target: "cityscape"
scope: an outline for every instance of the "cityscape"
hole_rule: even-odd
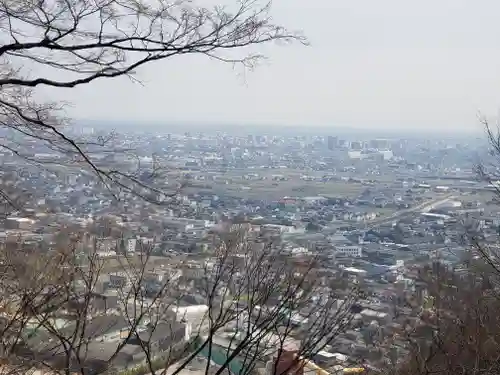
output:
[[[74,167],[58,162],[61,157],[36,140],[24,146],[26,155],[44,163],[45,169],[27,162],[20,164],[18,156],[7,150],[1,153],[5,187],[14,173],[17,177],[14,189],[26,195],[19,209],[10,211],[4,218],[0,238],[5,251],[21,242],[24,252],[49,254],[51,258],[61,251],[60,245],[69,247],[71,234],[82,233],[73,252],[81,267],[95,271],[93,284],[82,287],[94,295],[88,311],[92,327],[86,342],[86,364],[95,370],[103,366],[131,327],[122,314],[138,302],[129,294],[137,287],[133,269],[139,264],[144,273],[142,305],[169,301],[163,316],[147,317],[158,321],[158,326],[141,325],[141,335],[151,334],[147,342],[155,341],[155,356],[169,352],[178,342],[191,342],[196,332],[204,338],[214,326],[204,321],[212,303],[246,302],[246,321],[260,304],[242,299],[243,290],[232,288],[242,276],[227,275],[228,270],[221,271],[221,248],[226,248],[231,257],[255,260],[244,268],[256,273],[270,253],[274,262],[283,259],[297,271],[313,259],[320,262],[312,268],[319,288],[297,306],[288,319],[280,318],[280,325],[290,321],[294,328],[286,336],[286,351],[296,352],[315,328],[309,315],[315,300],[335,293],[327,314],[339,312],[352,296],[353,284],[363,292],[349,303],[349,318],[342,330],[323,343],[301,370],[330,374],[379,370],[390,361],[401,361],[409,351],[401,332],[404,325],[422,326],[422,313],[433,309],[426,285],[421,278],[422,267],[437,262],[459,272],[468,272],[464,262],[471,257],[472,239],[480,239],[483,246],[496,246],[500,222],[496,182],[481,178],[476,166],[490,162],[491,155],[481,147],[481,139],[467,143],[435,140],[341,138],[333,135],[273,136],[254,134],[239,137],[208,130],[203,133],[138,133],[114,134],[112,149],[136,150],[136,158],[128,160],[122,152],[89,154],[100,167],[119,164],[131,171],[138,159],[142,168],[136,173],[142,184],[151,184],[155,189],[120,190],[118,199],[81,164]],[[234,345],[245,341],[238,319],[228,322],[209,339],[225,362]],[[112,361],[114,368],[140,372],[147,355],[139,343],[130,338],[124,351]],[[269,374],[275,352],[258,344],[259,358],[252,363],[252,371]],[[75,323],[65,308],[54,313],[59,325],[70,331]],[[208,354],[202,350],[189,365],[193,371],[204,371]],[[217,297],[205,292],[202,280],[222,277],[214,286]],[[244,373],[243,367],[236,359],[229,366],[231,373]],[[99,130],[85,126],[78,132],[86,136],[99,134]],[[28,341],[39,347],[44,341],[32,333]],[[238,233],[239,242],[229,249],[227,239]],[[163,165],[160,181],[153,176],[156,165]],[[267,301],[269,309],[280,303],[273,298]],[[25,329],[37,324],[35,315]]]
[[[500,1],[298,0],[0,0],[0,375],[500,375],[500,129],[498,108],[500,103]]]

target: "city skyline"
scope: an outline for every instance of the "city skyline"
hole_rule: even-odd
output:
[[[160,134],[182,134],[188,132],[195,134],[200,133],[212,134],[218,132],[236,136],[257,135],[300,136],[337,136],[349,139],[362,139],[385,138],[393,139],[400,138],[408,138],[450,140],[478,140],[487,141],[484,125],[478,120],[475,127],[469,129],[451,130],[442,127],[430,133],[423,134],[418,128],[381,129],[373,126],[358,127],[338,126],[332,124],[322,126],[291,124],[287,125],[257,124],[230,122],[201,122],[179,121],[146,121],[119,119],[113,120],[91,119],[77,119],[71,123],[77,127],[92,128],[99,131],[134,132],[144,132]]]

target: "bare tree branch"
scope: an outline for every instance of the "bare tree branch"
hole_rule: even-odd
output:
[[[35,139],[60,155],[60,164],[75,168],[84,168],[96,176],[103,186],[118,200],[121,192],[137,195],[155,203],[163,203],[156,197],[175,194],[178,189],[139,181],[139,174],[126,168],[117,168],[100,162],[89,148],[101,142],[86,143],[67,133],[69,120],[63,117],[64,103],[37,102],[33,97],[38,87],[70,88],[107,78],[127,76],[133,79],[134,73],[143,65],[187,54],[201,55],[219,61],[253,68],[264,56],[254,50],[258,45],[274,42],[298,42],[306,44],[304,37],[273,23],[270,15],[271,3],[262,5],[256,0],[240,0],[232,7],[204,7],[191,0],[44,0],[40,1],[20,0],[0,0],[0,63],[3,67],[0,76],[0,128],[10,129],[26,140]],[[155,165],[153,173],[157,175],[160,169]],[[114,150],[111,145],[101,149]]]

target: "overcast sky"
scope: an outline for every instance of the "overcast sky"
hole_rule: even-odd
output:
[[[77,118],[152,121],[169,123],[177,121],[218,123],[335,126],[363,128],[442,130],[448,129],[467,130],[477,128],[477,112],[496,115],[500,106],[500,0],[274,0],[273,13],[276,21],[292,29],[302,30],[312,43],[310,47],[294,46],[265,48],[271,59],[243,78],[229,66],[202,58],[180,57],[170,61],[144,67],[139,75],[145,86],[131,83],[125,79],[104,82],[60,93],[61,97],[74,103],[69,113]]]

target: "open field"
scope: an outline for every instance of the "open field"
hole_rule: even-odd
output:
[[[221,184],[213,184],[212,188],[214,192],[219,192],[238,197],[246,197],[254,199],[276,200],[286,196],[295,196],[300,197],[311,196],[342,197],[353,198],[359,195],[366,187],[360,184],[341,182],[322,182],[300,181],[291,180],[289,181],[242,181],[241,183]]]
[[[192,181],[185,191],[192,192],[198,192],[209,191],[221,195],[227,195],[240,198],[271,200],[276,200],[286,196],[301,197],[312,196],[341,197],[352,198],[356,197],[367,187],[359,183],[340,181],[328,181],[328,182],[304,180],[300,177],[307,176],[319,178],[330,173],[326,171],[307,171],[285,168],[278,168],[274,169],[235,169],[224,171],[217,170],[193,171],[183,171],[183,173],[189,173],[193,176],[203,177],[205,178]],[[284,181],[273,180],[277,176],[282,176],[288,180]],[[245,179],[245,176],[254,176],[254,179]],[[338,177],[345,174],[337,174]],[[346,173],[344,177],[349,177]]]

